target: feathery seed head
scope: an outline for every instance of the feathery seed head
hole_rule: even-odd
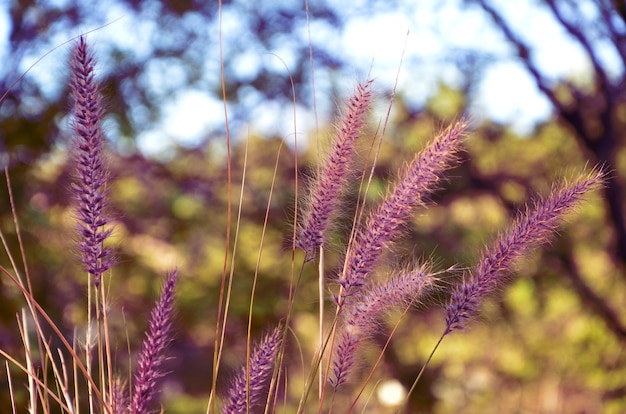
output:
[[[159,380],[164,374],[161,367],[166,358],[166,349],[171,341],[171,323],[175,293],[174,294],[178,273],[176,269],[166,277],[160,297],[155,307],[152,311],[150,318],[148,330],[138,362],[135,377],[132,400],[132,413],[146,413],[151,402],[155,400],[159,393],[157,386]]]
[[[473,317],[476,313],[484,297],[494,291],[502,282],[504,277],[509,274],[515,261],[529,253],[532,249],[550,240],[566,213],[570,212],[583,197],[587,193],[602,184],[604,175],[601,171],[594,171],[590,174],[580,178],[572,184],[554,190],[551,195],[544,199],[539,199],[526,208],[525,212],[519,215],[509,229],[498,237],[493,245],[486,249],[475,268],[465,274],[461,283],[454,289],[446,308],[446,334],[458,329],[463,329],[465,321]]]
[[[95,62],[83,37],[73,48],[70,61],[71,71],[71,94],[73,102],[74,156],[76,163],[77,182],[71,185],[79,201],[78,215],[81,238],[79,245],[81,260],[87,271],[92,275],[95,286],[99,286],[102,274],[112,266],[111,249],[104,247],[104,242],[112,232],[103,228],[110,220],[103,214],[106,203],[106,189],[108,174],[103,157],[104,137],[101,125],[102,114],[101,99],[98,86],[94,78],[94,70]]]
[[[339,328],[340,332],[338,343],[333,358],[333,376],[329,380],[333,386],[337,387],[348,380],[361,341],[368,339],[376,330],[380,320],[384,315],[393,310],[416,303],[425,292],[434,286],[436,278],[430,271],[430,267],[425,265],[412,271],[400,273],[391,277],[382,283],[372,284],[363,289],[363,292],[358,301],[347,301],[344,307]]]
[[[226,404],[221,411],[225,414],[242,414],[250,412],[257,412],[253,409],[260,406],[264,403],[268,386],[274,372],[276,360],[282,343],[283,331],[281,326],[277,326],[271,333],[267,335],[257,344],[250,357],[249,372],[247,372],[246,365],[242,368],[232,383]],[[247,406],[249,401],[250,407]]]
[[[130,413],[130,402],[127,390],[127,386],[126,381],[122,380],[119,378],[115,378],[112,388],[110,391],[111,395],[111,410],[113,414],[126,414]]]
[[[371,89],[372,79],[357,85],[357,90],[348,103],[348,109],[342,120],[331,150],[314,183],[310,194],[310,198],[299,233],[297,243],[300,248],[304,250],[308,257],[312,259],[317,249],[324,244],[327,229],[332,219],[336,214],[336,210],[341,193],[348,179],[350,166],[354,153],[356,142],[364,123],[364,119],[371,102]]]
[[[443,132],[410,163],[402,176],[380,206],[368,220],[366,226],[357,233],[355,240],[347,254],[346,265],[340,277],[339,282],[344,291],[343,297],[348,297],[352,295],[352,291],[363,286],[366,276],[370,273],[381,256],[384,249],[394,242],[403,226],[410,218],[415,208],[423,205],[425,200],[437,187],[444,172],[455,165],[467,125],[465,122],[458,122]],[[340,295],[339,300],[340,306],[343,300]]]

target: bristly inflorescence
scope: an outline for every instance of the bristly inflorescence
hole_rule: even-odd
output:
[[[517,218],[510,228],[496,239],[495,243],[485,250],[477,265],[470,271],[465,274],[461,283],[456,286],[446,307],[446,327],[444,336],[458,329],[463,329],[465,321],[473,317],[477,312],[484,297],[493,292],[502,284],[503,278],[507,276],[516,260],[527,254],[532,249],[550,240],[565,215],[572,210],[585,194],[602,184],[604,175],[601,171],[593,171],[592,173],[579,179],[570,185],[565,185],[555,190],[546,198],[537,200],[521,214]]]
[[[163,285],[160,297],[151,314],[148,329],[136,370],[131,404],[133,413],[144,413],[148,412],[149,405],[155,400],[159,392],[158,381],[164,374],[162,370],[162,365],[166,358],[166,350],[172,339],[172,317],[174,306],[175,290],[178,274],[176,269],[167,276]]]
[[[79,245],[81,260],[86,270],[93,278],[94,285],[98,288],[102,276],[112,265],[111,249],[103,245],[112,230],[103,228],[110,222],[104,213],[108,175],[103,154],[104,138],[101,124],[103,113],[99,89],[94,77],[95,61],[82,36],[73,49],[70,62],[71,70],[71,94],[73,102],[74,155],[77,163],[77,182],[71,185],[79,200],[78,216],[80,223],[81,238]]]
[[[340,196],[349,176],[350,168],[357,140],[364,124],[364,119],[370,106],[372,93],[371,91],[372,79],[357,85],[355,93],[349,101],[347,111],[341,120],[339,128],[331,150],[326,161],[322,167],[310,193],[310,198],[297,241],[299,247],[303,249],[309,258],[314,258],[317,249],[324,245],[327,229],[333,216],[335,216]]]
[[[267,392],[269,383],[273,375],[275,369],[276,361],[282,343],[283,333],[281,326],[278,326],[270,333],[263,338],[255,347],[250,357],[249,370],[244,366],[235,378],[230,388],[229,394],[225,404],[222,409],[222,413],[227,414],[242,414],[250,412],[259,412],[255,408],[261,407],[267,399]]]
[[[333,375],[329,380],[333,386],[337,387],[346,382],[353,365],[361,342],[375,333],[382,317],[391,311],[416,304],[431,289],[435,286],[436,278],[432,273],[429,266],[424,265],[413,270],[396,274],[379,283],[369,283],[358,301],[351,301],[344,306],[339,326],[338,342],[333,357]]]
[[[112,414],[128,414],[130,409],[130,401],[127,389],[126,381],[119,378],[116,378],[113,382],[110,392],[111,410]]]
[[[343,292],[338,299],[338,304],[342,305],[345,298],[354,294],[356,289],[363,285],[368,274],[372,272],[376,263],[380,258],[385,248],[395,241],[403,227],[410,218],[416,207],[422,206],[427,198],[437,187],[442,178],[445,171],[455,165],[467,125],[463,122],[458,122],[444,131],[409,164],[391,192],[368,220],[365,226],[357,233],[354,241],[348,251],[344,269],[339,279]]]

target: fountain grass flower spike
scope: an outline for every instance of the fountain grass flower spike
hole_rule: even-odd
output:
[[[589,192],[602,184],[604,175],[601,170],[594,170],[590,174],[581,177],[571,184],[565,184],[556,189],[545,199],[538,199],[527,208],[524,213],[519,215],[510,228],[496,239],[495,243],[485,250],[477,265],[470,271],[466,272],[461,283],[456,286],[446,307],[446,327],[444,336],[455,330],[464,328],[465,321],[473,317],[477,312],[484,297],[493,292],[503,283],[503,279],[510,273],[516,260],[526,255],[534,248],[549,241],[556,231],[560,223],[566,214],[574,209],[577,203]]]
[[[338,343],[333,356],[333,376],[328,379],[335,388],[346,382],[354,364],[359,347],[362,341],[371,338],[383,326],[380,322],[385,315],[394,310],[403,310],[420,302],[421,298],[433,288],[437,280],[429,265],[423,265],[413,270],[399,273],[380,283],[368,283],[364,288],[359,301],[348,302],[343,310],[339,325]]]
[[[335,215],[341,192],[344,188],[347,181],[356,143],[364,123],[364,118],[369,108],[371,101],[371,91],[372,79],[358,85],[355,93],[348,103],[346,113],[340,122],[339,128],[331,150],[315,181],[312,188],[298,239],[298,246],[303,249],[309,259],[313,258],[317,250],[324,244],[325,234],[331,220]]]
[[[222,413],[227,414],[240,414],[262,412],[257,409],[263,406],[269,399],[267,395],[268,388],[275,369],[277,356],[281,346],[283,335],[283,330],[281,326],[278,326],[262,340],[257,344],[250,357],[249,369],[244,365],[235,378],[230,387],[228,396],[222,409]]]
[[[338,305],[342,305],[345,298],[354,294],[356,289],[363,285],[368,274],[373,271],[375,265],[380,258],[384,250],[395,241],[416,208],[422,206],[441,180],[445,171],[457,164],[457,155],[460,150],[467,124],[461,121],[449,127],[436,137],[406,168],[403,175],[397,182],[391,192],[368,220],[366,226],[359,231],[347,254],[345,267],[339,279],[343,292],[337,299]]]
[[[74,151],[77,167],[77,182],[71,185],[79,200],[78,218],[81,237],[79,247],[81,260],[87,272],[92,276],[94,285],[98,288],[103,274],[112,266],[111,249],[104,246],[104,242],[113,230],[104,228],[110,221],[104,214],[108,173],[103,155],[104,139],[101,123],[103,112],[99,88],[94,78],[95,61],[82,36],[73,49],[70,62],[71,70],[71,95],[73,102],[73,137]]]
[[[168,276],[164,282],[160,298],[151,314],[148,329],[136,370],[132,399],[132,413],[148,413],[148,407],[157,397],[159,393],[158,381],[164,374],[161,367],[166,357],[166,350],[172,338],[171,329],[171,322],[173,310],[174,292],[178,275],[177,270],[173,270]]]

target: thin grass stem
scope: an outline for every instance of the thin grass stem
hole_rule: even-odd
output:
[[[31,303],[37,313],[34,315],[41,315],[46,322],[71,355],[76,362],[85,379],[90,382],[94,388],[94,394],[98,401],[103,401],[103,396],[102,396],[93,380],[86,370],[85,366],[80,361],[77,355],[60,330],[50,317],[37,301],[33,297],[19,282],[7,269],[0,265],[0,273],[2,273],[11,280],[11,282],[21,290],[27,301]],[[43,337],[43,332],[36,322],[36,328],[38,332],[38,337]],[[43,342],[47,355],[51,355],[51,353],[46,342]],[[104,412],[110,412],[110,408],[104,403]],[[34,318],[35,322],[38,319]]]
[[[251,337],[253,317],[253,311],[254,301],[261,263],[263,251],[263,247],[269,219],[270,208],[274,191],[282,146],[282,141],[277,151],[276,160],[268,197],[267,206],[266,205],[264,220],[261,232],[261,237],[253,279],[248,316],[247,339],[247,360],[246,368],[248,374],[250,373],[251,353]],[[249,388],[250,384],[248,375],[246,386],[247,388],[247,395],[249,400],[251,394]],[[248,399],[248,406],[250,402]]]
[[[16,409],[15,394],[13,385],[13,381],[8,360],[6,361],[5,362],[5,369],[7,376],[8,387],[10,400],[11,404],[12,414],[16,414]]]
[[[60,408],[66,412],[71,412],[70,408],[66,406],[62,399],[50,390],[42,380],[38,378],[38,376],[27,367],[23,365],[16,359],[5,351],[0,348],[0,355],[13,364],[30,378],[32,378],[33,382],[39,387],[44,390],[46,394],[58,403]]]
[[[225,298],[224,297],[226,282],[228,271],[232,218],[232,170],[231,139],[226,90],[227,90],[224,63],[224,52],[222,27],[223,21],[223,7],[222,0],[218,0],[218,31],[220,75],[221,90],[225,124],[225,135],[227,155],[226,159],[227,177],[227,200],[226,213],[227,217],[226,222],[223,266],[221,279],[220,292],[218,301],[213,358],[213,368],[209,398],[207,404],[206,414],[211,412],[215,412],[216,398],[217,382],[223,344],[224,332],[220,330],[220,326],[225,325],[226,321],[222,321],[222,315]]]

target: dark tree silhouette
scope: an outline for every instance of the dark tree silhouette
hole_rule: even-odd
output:
[[[219,69],[218,30],[218,2],[159,0],[116,0],[99,6],[83,3],[59,4],[45,0],[12,2],[9,11],[10,18],[9,47],[5,52],[7,57],[0,71],[0,95],[8,90],[31,62],[73,36],[112,23],[101,30],[108,31],[95,45],[101,61],[106,63],[100,73],[108,101],[107,109],[123,137],[132,137],[159,118],[161,105],[182,89],[194,87],[213,93],[220,101],[222,97]],[[309,46],[305,31],[307,15],[302,4],[252,3],[244,0],[222,1],[222,15],[236,20],[236,31],[229,29],[223,62],[226,82],[225,97],[236,104],[230,122],[247,121],[246,114],[261,101],[291,102],[290,81],[285,71],[279,72],[265,61],[243,74],[238,70],[240,62],[237,57],[247,53],[263,55],[285,46],[296,59],[290,70],[297,89],[306,91],[309,80]],[[11,154],[12,164],[29,162],[46,152],[59,134],[58,115],[68,107],[66,90],[47,91],[38,83],[27,77],[14,86],[0,106],[0,153]],[[309,18],[329,30],[340,30],[343,20],[326,2],[315,2],[309,6]],[[127,25],[129,20],[136,28],[141,44],[121,45],[111,40],[112,33]],[[323,45],[312,44],[316,64],[337,68],[344,63]],[[155,85],[149,76],[155,71],[174,70],[174,76],[166,77],[167,82]],[[134,146],[131,138],[124,145]],[[52,56],[50,61],[64,61]],[[207,68],[208,61],[215,66]],[[59,78],[58,86],[65,83]]]
[[[609,173],[604,191],[608,213],[614,232],[614,246],[612,255],[622,268],[626,265],[626,210],[625,206],[626,172],[619,167],[617,158],[626,143],[626,118],[623,114],[626,109],[626,72],[623,67],[616,72],[610,72],[602,58],[603,49],[609,48],[618,56],[620,65],[626,65],[626,18],[624,1],[601,0],[583,3],[596,9],[592,13],[580,6],[582,2],[570,0],[546,0],[542,3],[571,37],[584,51],[591,64],[590,77],[592,88],[584,88],[569,80],[552,81],[543,73],[533,58],[533,49],[499,9],[486,0],[468,0],[468,3],[476,3],[483,8],[513,47],[517,57],[535,81],[537,87],[551,102],[556,116],[568,126],[593,164],[602,165]],[[626,328],[613,311],[581,278],[571,257],[562,259],[579,294],[621,339],[626,341]]]

